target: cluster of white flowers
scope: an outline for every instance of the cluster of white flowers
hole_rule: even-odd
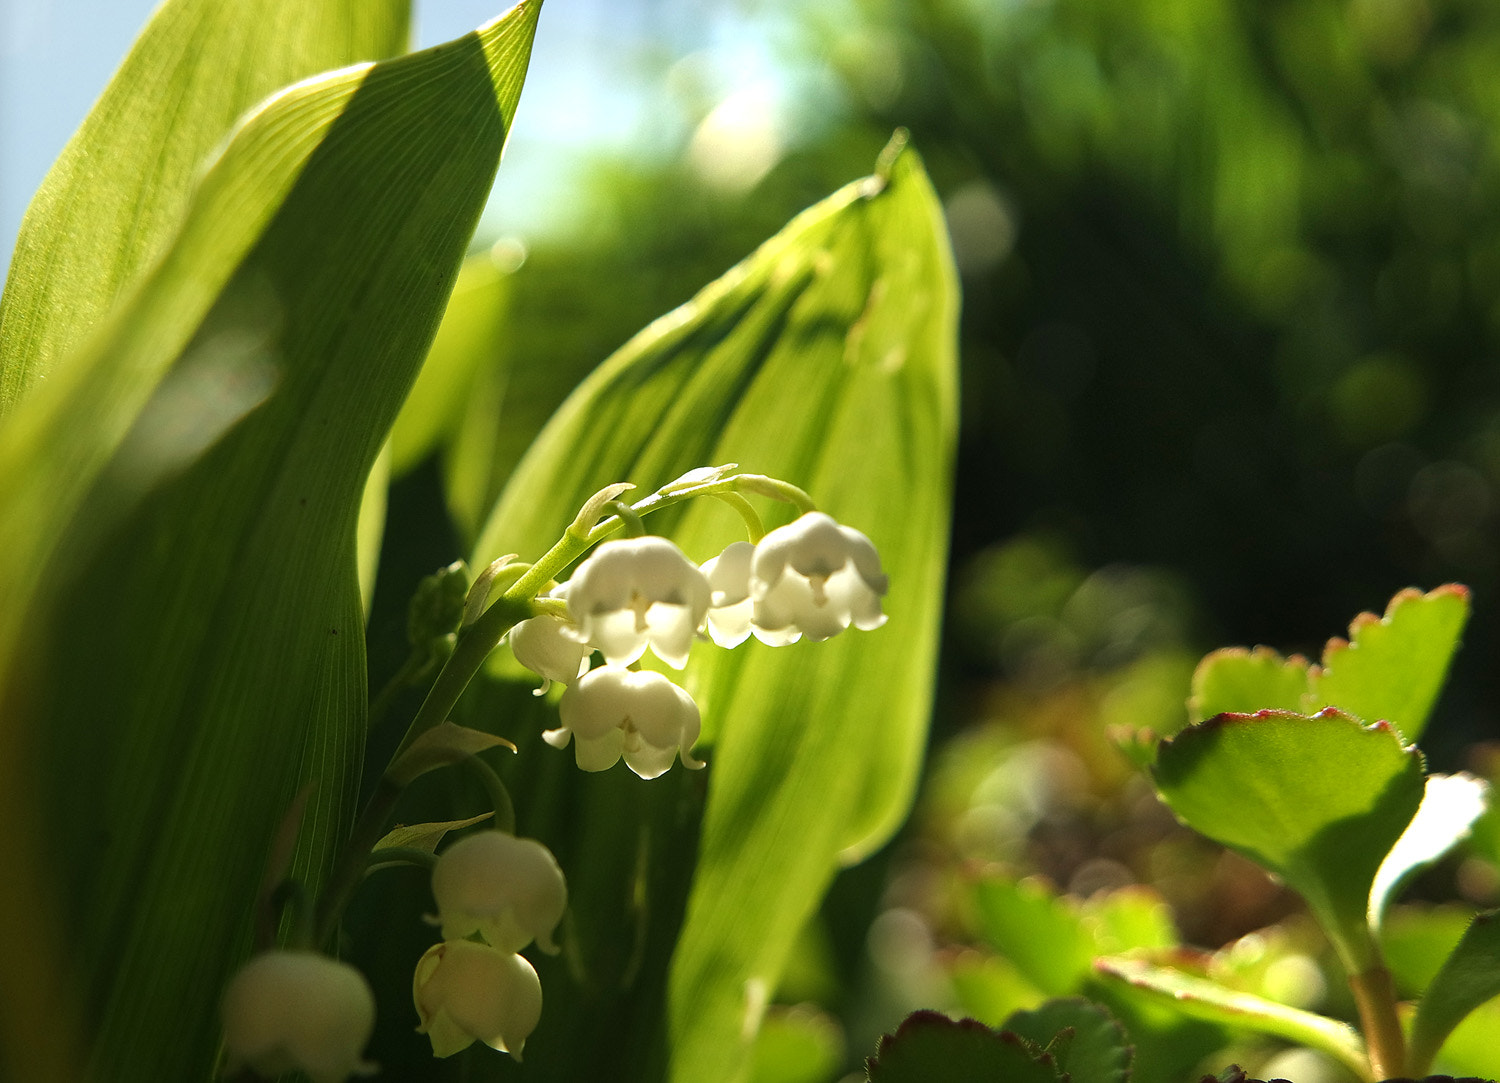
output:
[[[429,1036],[435,1057],[448,1057],[477,1041],[521,1059],[523,1045],[541,1018],[542,990],[537,972],[519,952],[533,941],[549,955],[558,952],[553,936],[567,906],[567,888],[556,859],[541,843],[496,831],[484,831],[465,837],[444,851],[433,870],[432,888],[439,912],[435,919],[445,939],[428,950],[416,965],[412,994],[420,1022],[417,1030]]]
[[[519,623],[509,636],[516,659],[546,680],[568,685],[559,705],[561,725],[543,736],[558,749],[574,741],[577,766],[588,771],[605,771],[623,758],[630,769],[645,780],[664,774],[678,756],[689,769],[704,766],[689,753],[700,732],[700,714],[689,694],[657,672],[627,669],[648,651],[673,668],[684,669],[693,639],[705,636],[721,647],[735,647],[751,636],[770,646],[785,646],[802,639],[825,641],[848,627],[870,630],[886,622],[880,602],[888,587],[876,549],[865,535],[819,512],[808,512],[787,526],[769,532],[758,544],[738,541],[699,567],[668,539],[652,536],[603,542],[550,597],[565,599],[569,616],[544,614]],[[590,669],[590,657],[597,649],[605,665]]]
[[[486,830],[457,841],[439,857],[433,871],[433,891],[444,941],[431,947],[416,964],[412,991],[421,1033],[428,1034],[436,1057],[449,1057],[478,1040],[519,1060],[524,1043],[541,1019],[542,991],[537,973],[519,953],[534,940],[543,951],[557,952],[554,935],[567,904],[566,881],[553,855],[537,841]],[[352,967],[312,951],[276,950],[259,954],[238,971],[227,987],[222,1005],[229,1070],[246,1067],[267,1078],[301,1070],[315,1083],[341,1083],[352,1075],[370,1075],[377,1067],[360,1057],[375,1025],[375,1000],[363,976]]]

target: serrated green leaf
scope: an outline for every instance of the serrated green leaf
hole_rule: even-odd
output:
[[[1422,801],[1416,815],[1381,865],[1370,897],[1369,918],[1372,927],[1378,928],[1386,909],[1401,887],[1416,872],[1441,858],[1468,835],[1473,825],[1487,808],[1489,788],[1486,782],[1468,774],[1460,773],[1453,775],[1431,775],[1426,780]]]
[[[1330,639],[1319,666],[1310,671],[1306,711],[1330,705],[1366,722],[1386,721],[1395,725],[1410,742],[1420,738],[1443,683],[1469,612],[1469,591],[1452,583],[1424,594],[1414,589],[1403,590],[1392,598],[1383,617],[1364,612],[1351,623],[1348,640]]]
[[[1425,787],[1421,754],[1384,723],[1369,727],[1331,709],[1309,717],[1282,711],[1221,715],[1187,729],[1161,745],[1153,772],[1158,791],[1184,824],[1262,864],[1303,895],[1353,973],[1362,973],[1371,960],[1368,914],[1372,888],[1380,866],[1417,811]]]
[[[673,1079],[741,1079],[759,995],[774,987],[789,949],[842,861],[857,860],[888,836],[909,807],[926,733],[945,560],[956,393],[954,277],[937,201],[914,152],[895,158],[886,177],[853,184],[810,210],[682,309],[654,323],[591,376],[563,406],[515,473],[480,540],[474,567],[505,551],[534,556],[556,539],[588,496],[610,482],[631,481],[644,493],[694,467],[731,462],[805,486],[825,510],[873,538],[891,577],[887,628],[780,649],[750,642],[732,652],[698,647],[686,678],[704,716],[709,792],[693,895],[672,966]],[[680,518],[649,519],[650,529],[670,533],[695,560],[705,560],[743,532],[737,516],[715,502],[699,502]]]
[[[94,1077],[123,1080],[206,1076],[217,1052],[216,992],[247,943],[256,890],[271,833],[303,780],[317,779],[294,872],[316,887],[346,820],[361,753],[365,673],[355,561],[355,523],[364,480],[426,349],[492,178],[528,60],[537,5],[529,3],[457,42],[391,61],[347,69],[298,84],[255,113],[205,175],[177,236],[128,305],[14,412],[0,436],[0,637],[6,743],[4,791],[17,775],[46,818],[52,855],[46,870],[62,935],[24,947],[76,981]],[[34,925],[6,926],[6,958]]]
[[[1189,705],[1190,720],[1195,724],[1220,713],[1248,713],[1268,709],[1301,711],[1307,688],[1308,662],[1299,655],[1284,657],[1267,647],[1257,647],[1252,650],[1241,648],[1226,648],[1214,651],[1204,657],[1193,674]]]
[[[931,1083],[935,1080],[1002,1080],[1006,1083],[1056,1083],[1061,1077],[1050,1054],[1033,1054],[1023,1038],[995,1031],[971,1019],[955,1021],[932,1011],[919,1011],[907,1017],[893,1034],[881,1036],[877,1054],[866,1062],[869,1083]]]
[[[1138,958],[1101,958],[1093,964],[1100,975],[1118,981],[1151,999],[1168,1004],[1188,1016],[1228,1026],[1274,1035],[1327,1052],[1353,1069],[1362,1079],[1368,1076],[1368,1066],[1362,1040],[1348,1024],[1229,988],[1193,971],[1187,958],[1178,959],[1182,965],[1164,965]]]
[[[1082,998],[1051,999],[1034,1010],[1015,1012],[1001,1025],[1001,1029],[1027,1039],[1053,1054],[1059,1072],[1077,1083],[1125,1083],[1129,1078],[1132,1051],[1123,1028],[1105,1008]],[[1071,1030],[1071,1035],[1063,1042],[1056,1041],[1063,1030]]]
[[[1451,1032],[1473,1011],[1500,994],[1500,911],[1489,911],[1476,916],[1453,951],[1446,960],[1419,1003],[1411,1034],[1409,1060],[1416,1070],[1425,1071]]]
[[[244,112],[272,92],[310,75],[349,64],[392,56],[407,49],[410,0],[238,0],[172,0],[158,9],[78,132],[73,136],[36,194],[22,224],[0,308],[0,419],[10,414],[25,392],[78,348],[176,235],[205,162]]]

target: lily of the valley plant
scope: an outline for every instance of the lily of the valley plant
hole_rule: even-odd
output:
[[[362,875],[371,864],[430,864],[441,940],[414,963],[413,998],[419,1030],[430,1038],[435,1057],[448,1057],[478,1041],[518,1059],[542,1015],[543,991],[536,971],[520,952],[532,944],[553,954],[568,902],[564,872],[542,843],[513,835],[515,811],[504,784],[472,751],[499,743],[499,739],[445,722],[458,696],[490,652],[508,637],[517,660],[548,683],[566,684],[557,706],[560,724],[542,735],[556,749],[573,742],[579,769],[608,771],[622,760],[640,779],[657,779],[679,759],[690,770],[707,766],[692,754],[702,720],[690,693],[656,670],[639,668],[648,651],[677,671],[689,669],[692,648],[710,650],[745,641],[751,632],[770,645],[826,640],[847,628],[878,629],[887,582],[876,550],[865,535],[816,510],[806,493],[786,481],[736,472],[733,464],[695,470],[631,506],[616,499],[631,486],[609,485],[586,503],[563,536],[532,564],[504,556],[477,577],[465,597],[454,646],[342,854],[336,875],[317,902],[305,905],[298,885],[283,880],[274,897],[289,904],[294,926],[304,931],[296,950],[274,949],[252,958],[231,982],[223,1002],[228,1063],[271,1076],[295,1068],[324,1083],[373,1070],[359,1055],[373,1025],[373,998],[356,970],[321,955]],[[379,841],[405,785],[430,769],[463,762],[482,774],[503,825],[458,838],[436,856]],[[702,496],[720,498],[741,513],[751,538],[698,565],[666,537],[644,534],[644,515]],[[742,493],[762,493],[797,506],[800,517],[768,533]],[[747,630],[726,636],[725,623]]]

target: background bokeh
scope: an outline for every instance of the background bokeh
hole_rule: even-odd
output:
[[[911,1006],[955,1006],[954,961],[974,927],[953,884],[976,866],[1042,874],[1073,895],[1150,882],[1173,903],[1185,938],[1211,948],[1295,912],[1295,903],[1246,867],[1181,834],[1109,741],[1112,726],[1178,726],[1194,660],[1217,645],[1263,643],[1314,654],[1361,609],[1380,609],[1398,588],[1462,581],[1474,589],[1474,615],[1452,680],[1423,743],[1435,769],[1491,769],[1500,732],[1500,604],[1500,160],[1500,9],[1478,0],[822,0],[818,3],[548,0],[518,124],[478,246],[501,242],[510,305],[493,363],[508,370],[496,480],[571,386],[638,328],[692,295],[810,203],[869,169],[894,126],[909,128],[943,199],[963,287],[963,411],[944,661],[927,785],[911,827],[882,857],[840,879],[780,1000],[815,1000],[841,1025],[849,1066]],[[0,69],[0,239],[9,247],[24,201],[144,15],[145,4],[11,1]],[[397,481],[370,635],[375,672],[400,664],[405,602],[417,577],[467,552],[474,524],[444,509],[439,463],[428,460]],[[1494,867],[1473,856],[1445,862],[1417,893],[1495,903]],[[448,38],[495,13],[482,3],[421,4],[419,40]]]

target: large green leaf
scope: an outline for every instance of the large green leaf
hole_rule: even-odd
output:
[[[50,852],[42,911],[62,926],[40,945],[34,918],[3,926],[4,963],[32,952],[73,983],[96,1076],[115,1080],[185,1078],[208,1073],[217,1044],[216,991],[247,944],[257,885],[276,826],[303,781],[314,780],[296,870],[316,884],[345,825],[362,752],[365,672],[355,561],[355,525],[363,482],[427,348],[488,190],[521,88],[539,3],[531,1],[458,41],[397,60],[341,70],[296,85],[253,114],[204,176],[177,237],[127,306],[18,408],[0,437],[0,651],[5,693],[1,790],[17,808],[23,874],[40,866],[32,832],[44,814]],[[18,1021],[9,996],[2,1001],[8,1029]]]
[[[687,305],[650,326],[584,383],[558,413],[515,474],[478,545],[475,567],[506,551],[534,556],[559,535],[585,497],[609,482],[628,479],[646,492],[694,466],[730,461],[804,485],[829,513],[869,534],[879,548],[892,579],[886,628],[775,650],[751,642],[729,653],[700,645],[687,677],[704,713],[710,780],[698,870],[671,978],[672,1078],[731,1081],[745,1072],[759,1006],[774,988],[790,948],[841,861],[857,860],[886,838],[908,809],[926,734],[944,570],[956,405],[955,284],[938,204],[914,153],[888,154],[880,177],[853,184],[810,210]],[[708,559],[737,535],[738,518],[714,502],[650,525],[671,532],[696,560]]]
[[[399,477],[413,468],[459,428],[484,370],[497,365],[499,332],[503,326],[509,291],[508,271],[488,252],[466,259],[418,379],[406,401],[392,431],[392,473]]]
[[[1434,979],[1421,1000],[1412,1026],[1410,1059],[1417,1070],[1426,1070],[1448,1036],[1463,1019],[1486,1002],[1500,995],[1500,911],[1489,911],[1477,915]]]
[[[131,288],[177,232],[205,162],[243,113],[267,95],[300,79],[358,61],[380,59],[406,50],[411,0],[170,0],[156,12],[123,64],[38,191],[23,221],[0,309],[0,419],[8,415],[29,387],[46,376],[89,336],[120,297]]]
[[[1425,778],[1421,754],[1387,724],[1369,726],[1331,709],[1310,717],[1283,711],[1264,711],[1251,715],[1220,715],[1185,730],[1161,745],[1153,772],[1159,792],[1178,818],[1190,827],[1260,863],[1302,894],[1354,974],[1371,964],[1368,910],[1377,870],[1415,815],[1423,795]]]

